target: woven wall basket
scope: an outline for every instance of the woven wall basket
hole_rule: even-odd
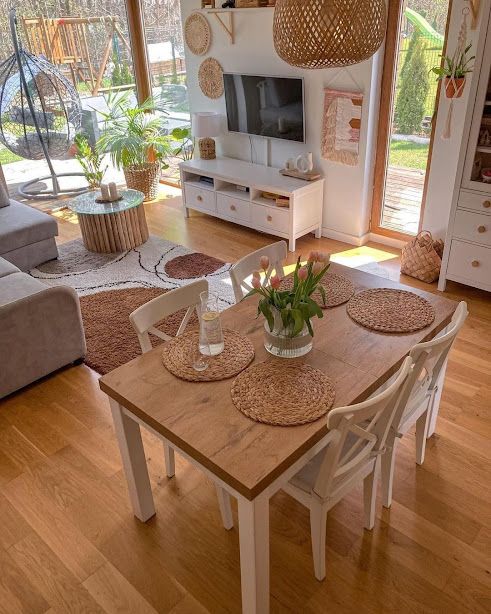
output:
[[[219,62],[214,58],[206,58],[201,64],[198,73],[198,81],[203,94],[209,98],[216,99],[222,96],[224,92],[223,73],[223,69]]]
[[[128,188],[137,190],[143,192],[145,201],[154,199],[157,195],[159,183],[160,167],[159,162],[149,163],[143,166],[133,167],[135,166],[129,167],[123,169],[126,182]]]
[[[273,33],[275,48],[279,56],[290,65],[308,69],[345,66],[362,62],[372,56],[378,49],[384,40],[386,28],[386,7],[385,0],[277,0],[274,16]]]
[[[211,29],[208,21],[205,16],[197,12],[193,12],[186,20],[184,28],[184,35],[186,43],[191,52],[196,55],[203,55],[207,53],[211,45],[212,35]]]

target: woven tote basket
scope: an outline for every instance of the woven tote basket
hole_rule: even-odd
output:
[[[429,231],[422,231],[412,240],[403,247],[401,259],[401,273],[405,274],[430,284],[439,278],[443,254],[444,244],[442,240],[434,240]]]
[[[132,166],[124,168],[124,174],[127,186],[130,189],[134,189],[143,192],[144,196],[144,201],[155,199],[157,195],[159,183],[160,167],[158,162],[150,163],[143,166]]]
[[[386,0],[344,0],[335,2],[331,0],[277,0],[274,14],[273,35],[275,48],[279,56],[290,65],[308,69],[345,66],[362,62],[372,56],[378,49],[384,40],[386,28]]]

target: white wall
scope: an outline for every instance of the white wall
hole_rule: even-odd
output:
[[[306,151],[313,151],[316,168],[320,170],[326,178],[323,221],[323,235],[343,239],[356,244],[361,244],[368,231],[371,203],[373,158],[378,104],[380,51],[374,58],[348,69],[303,70],[292,67],[279,58],[274,49],[272,35],[273,9],[261,9],[235,12],[235,45],[230,44],[229,39],[213,15],[207,14],[213,33],[213,41],[207,57],[216,57],[225,71],[263,75],[296,76],[305,78],[306,116],[306,145],[253,137],[254,152],[254,162],[266,164],[268,160],[267,147],[270,146],[269,162],[272,167],[281,167],[287,159]],[[320,148],[324,99],[323,90],[327,86],[348,91],[360,91],[364,93],[359,164],[355,168],[323,160],[320,156]],[[217,111],[225,115],[225,101],[223,97],[217,101],[211,100],[202,94],[197,81],[198,67],[205,57],[192,55],[186,47],[186,60],[191,111]],[[247,135],[226,134],[218,139],[218,154],[250,161],[250,144]],[[199,0],[180,0],[183,22],[191,12],[201,6]]]
[[[442,139],[449,106],[449,102],[443,92],[440,101],[435,135],[426,203],[423,219],[423,228],[431,231],[436,237],[445,238],[450,212],[455,182],[460,181],[460,177],[456,177],[465,119],[467,108],[475,102],[469,99],[471,88],[471,80],[479,77],[476,72],[468,81],[462,97],[454,102],[452,128],[452,135],[450,139]],[[469,5],[463,0],[454,0],[450,23],[447,50],[447,55],[452,55],[455,51],[462,19],[462,10]],[[479,22],[476,30],[470,30],[471,20],[468,16],[468,41],[473,43],[472,55],[476,53],[477,42],[482,31],[485,27],[489,8],[482,3]]]

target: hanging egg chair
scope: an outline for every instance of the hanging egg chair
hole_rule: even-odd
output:
[[[346,66],[359,63],[371,57],[378,49],[384,40],[386,28],[386,0],[277,0],[275,6],[273,34],[275,48],[279,56],[289,64],[300,68],[315,69]]]
[[[55,174],[51,159],[64,159],[73,143],[75,136],[81,129],[81,103],[76,89],[61,73],[58,69],[42,57],[37,57],[23,49],[17,35],[15,9],[10,11],[10,23],[14,53],[0,65],[0,142],[13,153],[25,159],[34,160],[46,159],[51,175],[34,179],[20,186],[19,192],[23,197],[32,198],[56,197],[62,194],[80,193],[88,188],[60,189],[58,178],[62,176],[83,176],[83,173],[69,173]],[[32,191],[31,186],[46,179],[52,181],[52,188]]]

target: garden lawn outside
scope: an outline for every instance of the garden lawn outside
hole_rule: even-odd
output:
[[[389,166],[412,169],[426,170],[429,151],[429,144],[425,144],[415,143],[411,141],[396,141],[391,141],[389,160]]]

